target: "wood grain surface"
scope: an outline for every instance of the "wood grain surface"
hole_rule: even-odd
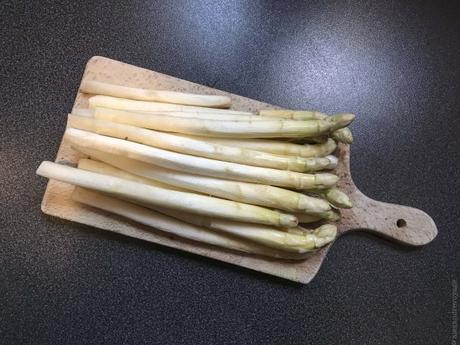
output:
[[[323,260],[332,244],[316,252],[303,261],[288,261],[272,259],[239,253],[185,240],[165,233],[77,203],[70,199],[73,186],[50,179],[42,203],[43,213],[132,237],[205,256],[302,283],[308,283],[317,273]],[[418,209],[399,205],[384,203],[370,199],[360,192],[352,180],[349,168],[350,153],[348,146],[341,145],[336,153],[340,156],[340,163],[337,172],[340,177],[339,186],[349,194],[355,206],[349,210],[342,210],[342,219],[339,224],[339,235],[352,231],[361,230],[370,231],[396,241],[409,245],[424,245],[434,239],[437,233],[436,226],[430,216]],[[232,99],[232,108],[237,110],[254,111],[265,108],[278,108],[271,105],[228,93],[208,87],[102,57],[97,56],[89,59],[83,76],[84,80],[95,80],[136,87],[181,91],[196,93],[229,95]],[[55,162],[77,163],[79,156],[65,140],[62,140]],[[78,93],[73,107],[87,108],[89,95]]]

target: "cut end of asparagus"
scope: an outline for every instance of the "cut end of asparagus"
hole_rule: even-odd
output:
[[[281,214],[280,217],[280,223],[281,227],[292,228],[292,227],[296,227],[298,224],[298,220],[294,215],[286,214]]]
[[[337,227],[334,225],[330,224],[326,224],[321,226],[314,230],[313,234],[315,235],[315,248],[319,248],[331,242],[336,238],[337,234]]]

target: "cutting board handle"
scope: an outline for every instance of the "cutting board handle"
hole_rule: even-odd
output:
[[[432,218],[424,212],[418,209],[410,207],[377,201],[366,196],[357,189],[351,195],[354,204],[353,208],[347,211],[344,215],[347,219],[347,223],[351,230],[362,230],[374,232],[389,238],[405,244],[417,246],[423,245],[432,241],[437,236],[437,228]]]

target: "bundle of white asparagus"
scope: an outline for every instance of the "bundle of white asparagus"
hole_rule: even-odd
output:
[[[89,109],[75,109],[69,114],[65,138],[83,157],[76,168],[51,162],[43,162],[37,170],[38,175],[76,185],[72,198],[78,202],[113,213],[181,237],[238,251],[283,259],[303,259],[309,253],[333,241],[337,233],[335,222],[340,219],[339,208],[351,208],[352,204],[347,195],[335,187],[338,177],[333,173],[339,160],[333,155],[338,143],[351,144],[353,136],[347,127],[355,117],[351,114],[339,114],[332,116],[313,111],[279,110],[260,110],[258,114],[228,109],[231,105],[231,97],[216,95],[199,95],[176,92],[133,88],[94,81],[83,81],[80,91],[94,95],[89,98]],[[312,223],[306,228],[298,223]]]

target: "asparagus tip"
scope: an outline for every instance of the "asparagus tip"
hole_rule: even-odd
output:
[[[331,117],[330,118],[333,124],[332,125],[332,129],[335,130],[346,127],[347,126],[354,120],[355,116],[354,114],[350,114],[344,113],[346,114],[337,114]]]
[[[341,142],[347,144],[352,144],[353,142],[353,137],[352,133],[349,128],[342,128],[332,132],[332,138],[338,142]]]
[[[292,228],[292,227],[296,227],[298,224],[298,219],[294,215],[286,214],[281,214],[280,217],[280,223],[281,227]]]
[[[337,228],[335,225],[331,224],[326,224],[319,227],[314,231],[315,239],[315,247],[321,247],[333,241],[335,238],[337,234]]]
[[[328,188],[333,186],[337,183],[339,178],[336,175],[328,173],[318,173],[320,174],[315,174],[315,180],[317,188],[321,189],[322,188]]]
[[[302,210],[310,210],[311,213],[313,208],[317,213],[322,213],[331,210],[331,207],[329,203],[325,200],[321,198],[317,198],[308,196],[304,196],[299,199],[299,208]]]

